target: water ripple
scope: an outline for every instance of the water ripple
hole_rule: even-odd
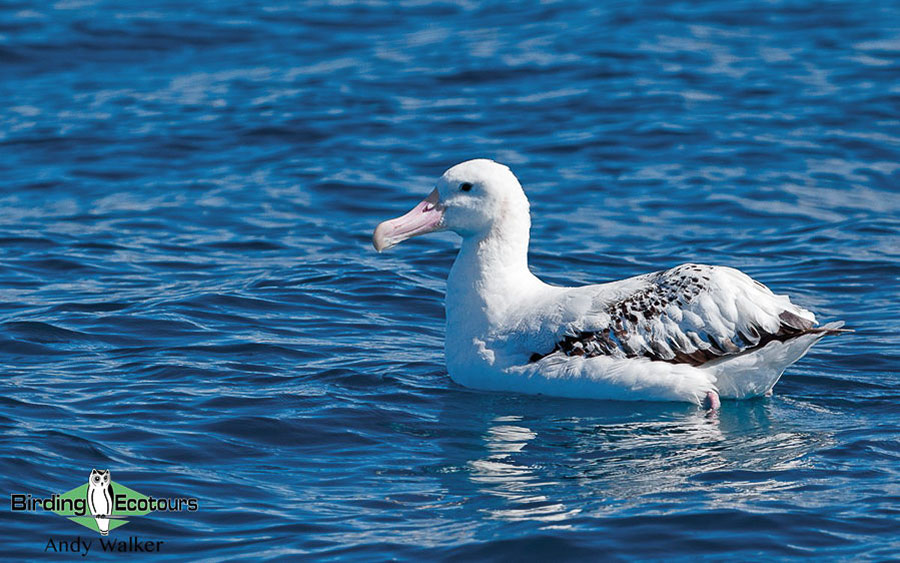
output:
[[[158,497],[198,497],[199,512],[135,517],[126,531],[167,541],[164,558],[499,559],[613,559],[764,558],[891,559],[897,556],[897,353],[900,145],[897,115],[900,30],[896,5],[878,2],[599,5],[580,1],[504,8],[482,3],[213,2],[136,4],[70,0],[44,6],[15,1],[0,6],[0,176],[0,367],[3,491],[48,495],[81,485],[92,467],[110,468],[116,481]],[[467,391],[448,381],[443,360],[443,289],[457,242],[448,234],[409,241],[392,253],[376,256],[369,242],[373,225],[414,205],[449,164],[483,155],[511,164],[531,199],[534,217],[531,264],[551,283],[598,283],[694,260],[738,267],[828,319],[842,319],[857,332],[821,343],[786,373],[772,398],[727,404],[716,418],[683,405],[596,403]],[[6,512],[2,536],[7,557],[31,561],[52,536],[75,537],[79,527],[46,514]]]

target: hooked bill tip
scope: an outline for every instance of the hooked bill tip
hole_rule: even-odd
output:
[[[372,240],[375,250],[380,253],[384,250],[392,246],[387,236],[386,231],[390,228],[385,222],[378,225],[374,231]]]

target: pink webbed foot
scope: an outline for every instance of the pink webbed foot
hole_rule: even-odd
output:
[[[703,407],[709,410],[719,410],[721,405],[720,399],[718,393],[714,391],[709,391],[706,396],[703,402]]]

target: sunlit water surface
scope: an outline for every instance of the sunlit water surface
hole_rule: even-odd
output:
[[[5,2],[0,10],[0,249],[0,388],[2,439],[0,493],[52,494],[84,484],[91,468],[110,468],[114,480],[155,497],[198,497],[199,512],[140,516],[110,536],[164,539],[162,558],[525,558],[765,558],[795,556],[883,559],[900,556],[897,350],[900,152],[900,13],[891,2],[560,3],[522,7],[457,3],[94,2],[70,0],[52,3]],[[717,417],[689,405],[576,401],[467,391],[448,380],[443,359],[443,289],[457,242],[451,234],[413,240],[382,256],[369,246],[374,224],[414,206],[448,165],[482,155],[512,165],[533,203],[532,267],[553,284],[599,282],[693,261],[737,266],[828,320],[843,319],[856,333],[826,340],[787,372],[771,398],[725,404]],[[38,559],[50,538],[90,537],[89,531],[54,515],[1,511],[3,557]]]

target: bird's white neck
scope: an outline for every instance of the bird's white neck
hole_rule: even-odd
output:
[[[453,265],[448,279],[446,304],[449,324],[455,322],[454,315],[465,315],[473,318],[465,320],[464,325],[473,323],[493,325],[506,316],[509,310],[543,283],[529,271],[528,254],[530,219],[526,208],[523,213],[511,213],[498,220],[486,234],[464,238],[460,251]]]

